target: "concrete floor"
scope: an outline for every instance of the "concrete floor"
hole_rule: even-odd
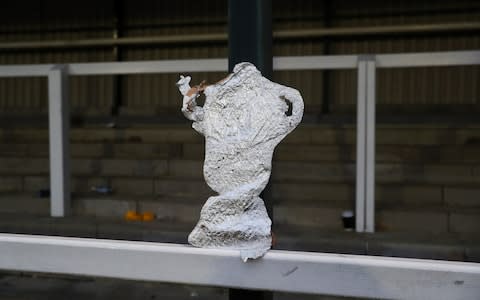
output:
[[[105,299],[126,300],[159,300],[224,300],[228,300],[228,290],[224,288],[174,284],[132,281],[100,278],[91,278],[40,274],[8,273],[0,273],[0,299],[5,300],[61,300],[65,299],[74,300],[101,300]],[[348,300],[352,298],[285,293],[274,293],[274,300]]]
[[[163,299],[173,299],[171,300],[190,299],[200,300],[207,299],[227,299],[227,290],[221,288],[217,288],[160,283],[142,282],[97,278],[88,278],[32,274],[4,273],[0,278],[0,299],[17,300],[54,300],[58,299],[81,300],[89,299],[89,300],[112,299],[118,300]]]

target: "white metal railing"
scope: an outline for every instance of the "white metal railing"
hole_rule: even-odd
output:
[[[167,282],[290,292],[336,295],[382,299],[477,299],[480,294],[480,265],[473,263],[335,254],[271,250],[263,258],[245,263],[240,258],[238,251],[230,250],[194,248],[187,245],[61,237],[0,234],[0,269],[6,269],[30,272],[41,272]]]
[[[196,249],[184,246],[130,242],[100,241],[81,239],[8,235],[0,235],[0,269],[6,269],[115,277],[120,278],[154,280],[258,289],[265,289],[351,296],[390,298],[447,299],[473,299],[480,294],[480,265],[475,264],[405,259],[362,257],[332,254],[271,251],[263,259],[247,264],[240,263],[236,251]],[[346,55],[291,57],[274,57],[273,62],[274,70],[302,70],[357,69],[358,84],[357,91],[357,122],[356,231],[361,232],[374,232],[375,204],[374,200],[375,174],[375,68],[475,65],[480,64],[480,51],[455,51],[451,52],[367,55]],[[68,137],[69,126],[68,109],[68,75],[98,75],[227,71],[227,59],[202,59],[158,61],[89,63],[0,66],[0,77],[19,77],[48,76],[50,157],[51,215],[59,217],[67,215],[70,204],[70,177]]]

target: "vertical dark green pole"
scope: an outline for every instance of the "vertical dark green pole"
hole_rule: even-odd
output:
[[[271,79],[273,74],[272,63],[272,9],[271,0],[229,0],[228,14],[229,26],[229,71],[231,72],[236,64],[242,62],[249,62],[254,64],[261,72],[263,76]],[[229,300],[270,300],[274,298],[271,292],[247,290],[235,289],[229,289]],[[270,218],[273,220],[273,214],[272,203],[268,185],[262,196],[265,202]]]
[[[272,33],[271,0],[229,0],[229,7],[228,11],[229,17],[229,71],[231,72],[236,64],[242,62],[251,62],[261,71],[263,76],[271,79],[272,73]]]
[[[253,63],[261,72],[263,76],[271,79],[273,74],[272,61],[272,5],[271,0],[229,0],[229,6],[228,10],[229,18],[229,72],[231,72],[237,63],[248,62]],[[265,202],[267,210],[273,222],[273,207],[270,195],[270,185],[267,186],[261,196]]]
[[[330,86],[331,70],[323,70],[323,80],[322,84],[323,90],[322,95],[322,99],[321,114],[329,114],[331,109],[330,104],[331,101],[330,96]],[[331,27],[332,23],[332,4],[331,0],[325,0],[323,8],[324,22],[324,27],[327,28]],[[324,50],[323,54],[327,55],[331,54],[331,40],[328,36],[323,39],[324,46]]]
[[[118,116],[120,108],[123,103],[122,95],[123,75],[113,75],[113,86],[111,114],[114,120]],[[124,0],[117,0],[113,2],[113,17],[114,21],[113,36],[114,39],[117,39],[123,36],[124,26]],[[122,49],[116,44],[113,48],[113,61],[123,61]]]

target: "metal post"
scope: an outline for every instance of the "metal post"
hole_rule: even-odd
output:
[[[369,57],[366,66],[366,73],[367,77],[366,88],[366,148],[366,161],[365,166],[366,170],[365,193],[366,197],[365,208],[365,232],[375,232],[375,110],[376,70],[374,57]]]
[[[272,20],[271,13],[272,7],[271,0],[229,0],[229,72],[231,72],[236,64],[242,62],[251,62],[260,70],[263,76],[271,79],[273,74],[272,39]],[[268,213],[273,222],[273,204],[271,198],[271,189],[269,183],[261,196],[265,202]]]
[[[69,110],[68,87],[68,79],[65,66],[59,65],[54,67],[49,71],[48,78],[49,119],[49,141],[50,147],[49,151],[50,163],[50,209],[52,217],[63,217],[69,213],[70,205],[70,162],[69,139]]]
[[[375,85],[375,58],[371,56],[359,56],[358,66],[357,101],[357,149],[356,172],[356,232],[374,232],[375,222],[374,223],[375,209],[374,197],[375,183]]]
[[[322,85],[322,101],[321,114],[329,114],[331,108],[330,103],[331,105],[330,92],[330,79],[332,75],[332,70],[325,69],[323,70]],[[330,28],[332,25],[332,16],[333,12],[332,5],[332,0],[324,0],[323,5],[323,14],[324,20],[323,24],[325,28]],[[323,39],[324,49],[323,54],[327,55],[331,54],[331,37],[325,36]]]
[[[228,39],[229,47],[229,71],[231,72],[236,64],[242,62],[252,62],[261,72],[264,77],[271,78],[273,72],[272,63],[272,33],[271,0],[229,0],[229,6],[228,10],[229,18],[229,35]]]
[[[366,69],[366,62],[359,57],[357,72],[357,136],[356,176],[356,211],[355,215],[356,223],[356,232],[364,232],[365,228],[365,154],[366,146],[365,148],[366,138],[366,82],[367,78]]]
[[[112,121],[115,122],[115,118],[119,115],[120,108],[123,104],[123,99],[122,88],[124,81],[122,75],[116,75],[112,77],[113,82],[112,101],[111,107],[111,111]],[[124,32],[124,5],[125,5],[123,0],[113,1],[113,8],[114,22],[113,37],[116,41],[123,36]],[[119,44],[115,44],[113,48],[112,57],[113,55],[113,61],[123,61],[123,52]]]
[[[272,7],[271,0],[229,0],[228,14],[229,22],[229,71],[231,72],[236,64],[242,62],[251,62],[261,71],[262,75],[268,78],[272,78],[273,72],[272,43],[272,20],[271,13]],[[271,292],[236,289],[229,289],[229,300],[244,299],[261,300],[273,299],[273,295]],[[270,189],[268,184],[261,196],[265,202],[268,213],[273,223],[273,206]]]

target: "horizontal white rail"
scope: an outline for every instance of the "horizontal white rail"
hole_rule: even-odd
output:
[[[0,269],[21,271],[55,273],[165,282],[280,291],[364,297],[407,299],[477,299],[480,294],[480,265],[472,263],[396,258],[270,250],[263,258],[243,263],[237,250],[219,250],[195,248],[185,245],[44,236],[0,234]]]
[[[48,76],[48,72],[55,66],[52,64],[40,64],[36,65],[0,65],[0,77],[31,77]]]
[[[424,67],[431,67],[471,65],[480,65],[480,51],[451,51],[449,52],[416,53],[386,54],[379,54],[375,55],[376,59],[376,67],[383,68]]]
[[[228,68],[228,59],[202,59],[184,60],[177,60],[134,61],[130,62],[68,63],[66,73],[70,75],[104,75],[154,73],[210,72],[226,72]],[[449,52],[382,54],[371,55],[376,62],[376,67],[381,68],[440,66],[467,65],[480,65],[480,51],[451,51]],[[355,69],[360,55],[327,55],[325,56],[285,56],[273,58],[273,70],[316,70],[339,69]],[[34,65],[0,65],[0,77],[12,77],[47,76],[50,69],[54,68],[54,64],[38,64]]]
[[[274,57],[273,60],[273,70],[316,70],[339,69],[353,69],[357,67],[358,55],[329,55],[327,56],[296,56]]]
[[[69,64],[69,75],[103,75],[126,74],[151,73],[171,73],[194,72],[212,72],[216,71],[223,72],[227,72],[228,68],[228,59],[197,59],[193,60],[170,60],[148,61],[122,62],[83,63]]]

